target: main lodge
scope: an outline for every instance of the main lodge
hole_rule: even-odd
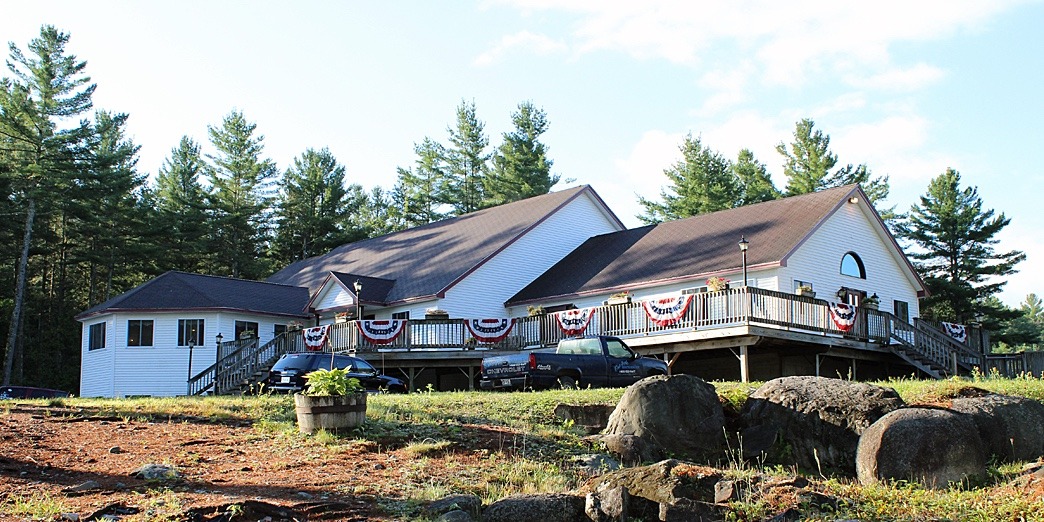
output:
[[[938,378],[982,365],[986,334],[968,325],[939,325],[919,320],[918,300],[925,287],[860,187],[853,185],[628,230],[590,186],[581,186],[338,247],[326,254],[296,262],[260,282],[171,271],[76,316],[83,326],[81,396],[171,395],[242,392],[255,385],[280,354],[311,349],[354,352],[390,374],[406,378],[412,388],[473,389],[481,358],[488,354],[553,346],[566,335],[617,335],[641,353],[665,359],[674,373],[689,373],[708,379],[758,380],[804,374],[866,378],[916,374]]]

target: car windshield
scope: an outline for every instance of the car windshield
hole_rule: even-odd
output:
[[[272,371],[279,371],[293,370],[302,371],[309,371],[315,369],[321,358],[314,355],[302,354],[293,354],[282,357],[273,367]],[[326,360],[329,360],[327,356]]]

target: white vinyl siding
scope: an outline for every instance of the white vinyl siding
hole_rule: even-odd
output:
[[[439,307],[448,311],[451,317],[494,318],[508,315],[504,302],[572,251],[590,237],[619,230],[618,226],[603,213],[600,207],[585,193],[556,212],[476,270],[448,291],[445,298],[439,302]]]
[[[820,226],[809,239],[803,243],[787,261],[787,266],[780,270],[782,280],[799,280],[813,283],[817,298],[833,301],[837,300],[836,293],[842,286],[864,291],[869,295],[876,293],[882,303],[891,303],[894,299],[910,303],[911,318],[918,315],[916,289],[901,265],[902,259],[891,242],[880,235],[876,220],[863,209],[864,202],[856,204],[845,203]],[[843,257],[849,252],[853,252],[859,256],[865,268],[866,279],[840,274],[840,268]],[[790,288],[792,284],[783,283],[782,288]]]
[[[316,311],[322,311],[336,309],[342,310],[346,308],[355,306],[355,299],[353,294],[347,290],[338,282],[331,278],[327,283],[325,287],[321,288],[315,307]],[[365,293],[365,286],[362,293]]]

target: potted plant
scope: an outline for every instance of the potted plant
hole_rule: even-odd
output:
[[[870,296],[866,297],[861,301],[860,305],[865,308],[870,309],[878,309],[880,303],[879,298],[876,293]]]
[[[345,323],[348,321],[349,317],[349,313],[347,312],[339,312],[335,314],[335,323]]]
[[[349,368],[335,368],[330,370],[324,369],[316,370],[306,375],[307,384],[303,393],[295,394],[295,409],[300,432],[310,434],[319,429],[334,431],[358,427],[365,421],[367,402],[367,393],[358,379],[348,376]]]
[[[610,305],[626,304],[631,302],[631,296],[626,290],[621,292],[615,293],[609,296],[607,300],[607,304]]]
[[[715,276],[710,278],[706,282],[708,289],[713,292],[725,290],[729,289],[729,282],[724,278]]]
[[[801,285],[795,291],[796,295],[809,297],[814,298],[816,295],[811,286],[807,285]]]
[[[303,323],[298,321],[290,321],[287,325],[287,330],[292,332],[299,331],[303,329]]]
[[[256,336],[256,332],[253,330],[243,330],[239,335],[239,339],[244,340],[254,339]]]
[[[532,317],[545,315],[545,310],[542,306],[539,305],[535,306],[527,306],[527,313],[529,317]]]

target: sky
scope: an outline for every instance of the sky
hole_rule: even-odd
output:
[[[154,175],[185,134],[209,149],[207,130],[237,109],[265,136],[265,153],[283,170],[305,150],[327,148],[345,165],[350,182],[391,189],[397,167],[412,167],[414,145],[427,137],[445,143],[461,101],[474,102],[492,146],[499,144],[519,103],[528,101],[545,111],[551,126],[543,138],[562,188],[589,183],[628,226],[639,225],[637,195],[655,199],[668,181],[662,172],[681,158],[678,148],[689,133],[730,159],[747,147],[767,166],[778,188],[786,184],[777,144],[791,141],[796,121],[808,117],[827,135],[841,165],[865,163],[875,175],[889,175],[892,193],[884,205],[904,212],[917,202],[931,179],[951,167],[961,173],[963,186],[977,187],[985,207],[1012,219],[996,246],[998,252],[1021,250],[1028,255],[999,297],[1015,307],[1030,293],[1044,294],[1044,214],[1037,199],[1044,177],[1037,154],[1044,136],[1044,1],[950,0],[851,2],[823,1],[491,0],[354,2],[350,1],[39,1],[6,3],[0,16],[0,40],[25,48],[47,23],[72,36],[66,51],[88,62],[87,73],[97,85],[94,108],[129,114],[128,134],[140,147],[139,171]]]

